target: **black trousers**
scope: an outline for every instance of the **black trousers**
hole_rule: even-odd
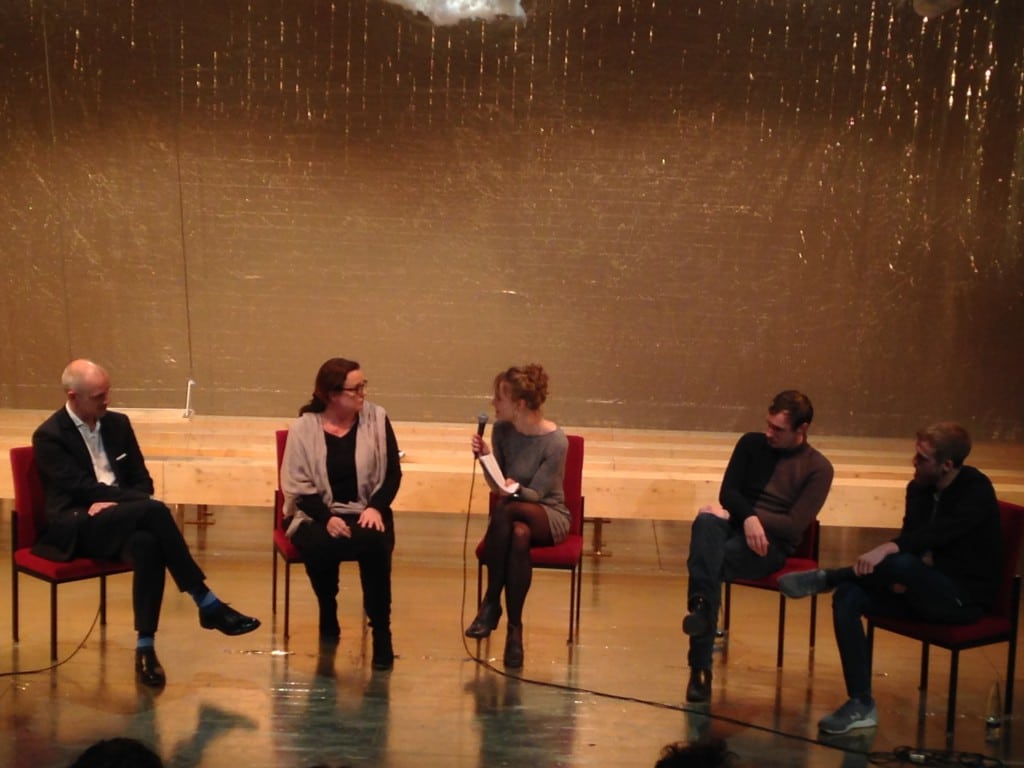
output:
[[[157,630],[165,583],[165,572],[169,570],[180,591],[194,592],[203,586],[205,577],[190,551],[167,506],[153,499],[120,503],[88,518],[81,524],[76,547],[76,555],[124,561],[133,564],[133,603],[136,631],[144,635],[153,635]]]
[[[326,529],[326,522],[309,521],[301,524],[292,536],[292,541],[302,554],[306,571],[319,604],[321,634],[337,634],[337,595],[339,588],[339,567],[341,562],[354,561],[358,563],[362,590],[364,611],[375,629],[388,629],[390,625],[392,553],[395,539],[392,514],[382,514],[385,526],[384,532],[358,526],[358,516],[343,516],[353,535],[349,538],[329,536]]]
[[[767,554],[762,557],[748,547],[742,529],[734,527],[727,521],[710,513],[697,514],[692,524],[688,566],[688,601],[698,596],[703,597],[709,607],[709,614],[715,621],[718,615],[723,580],[741,578],[760,579],[781,568],[787,555],[771,537]],[[714,632],[702,637],[690,637],[688,663],[691,668],[710,669],[712,665]]]

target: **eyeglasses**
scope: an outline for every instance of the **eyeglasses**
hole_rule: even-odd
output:
[[[352,393],[361,394],[359,395],[365,394],[368,383],[368,381],[365,381],[354,387],[343,387],[341,391]]]

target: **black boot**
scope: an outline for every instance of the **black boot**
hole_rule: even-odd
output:
[[[373,647],[372,666],[374,670],[384,671],[393,669],[394,663],[394,656],[391,633],[389,628],[384,628],[380,629],[374,628],[372,631],[372,643]]]
[[[524,659],[523,640],[523,631],[521,625],[516,626],[509,624],[507,630],[507,634],[506,643],[504,651],[504,665],[508,668],[518,669],[522,667]]]
[[[337,644],[340,640],[340,627],[337,616],[337,602],[335,597],[328,598],[318,598],[319,618],[319,636],[321,643],[328,644]]]
[[[711,684],[712,676],[711,669],[691,668],[690,676],[686,690],[686,701],[693,703],[703,703],[709,701],[711,693]]]
[[[496,628],[502,613],[502,609],[500,605],[497,601],[491,602],[485,600],[480,606],[477,616],[465,632],[466,637],[480,639],[488,637],[492,630]]]

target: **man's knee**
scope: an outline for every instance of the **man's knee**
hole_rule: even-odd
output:
[[[911,578],[913,574],[926,567],[922,559],[916,554],[901,552],[886,556],[874,569],[874,574],[879,578],[901,583]]]
[[[716,541],[722,538],[724,534],[728,529],[728,522],[712,514],[706,513],[700,513],[694,518],[691,528],[691,549],[696,541],[700,546],[709,541]]]

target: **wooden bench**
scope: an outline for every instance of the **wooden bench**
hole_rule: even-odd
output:
[[[716,498],[721,477],[738,434],[724,433],[565,427],[587,439],[584,478],[587,517],[601,522],[623,519],[691,520],[699,506]],[[156,486],[156,496],[173,505],[268,507],[272,504],[275,485],[274,431],[288,426],[292,418],[191,415],[168,409],[123,409],[131,417]],[[811,441],[834,463],[837,476],[821,519],[825,526],[899,527],[902,518],[905,486],[911,475],[912,438],[872,438],[814,435]],[[395,505],[397,511],[465,513],[474,465],[468,447],[475,424],[394,422],[403,456],[403,483]],[[976,445],[969,461],[990,475],[1000,498],[1024,504],[1024,444],[984,443]],[[51,411],[0,409],[0,450],[29,443],[32,432]],[[488,495],[478,475],[471,513],[486,515]],[[13,494],[9,469],[0,471],[0,499],[10,499]],[[600,533],[597,529],[594,542],[600,547]]]

